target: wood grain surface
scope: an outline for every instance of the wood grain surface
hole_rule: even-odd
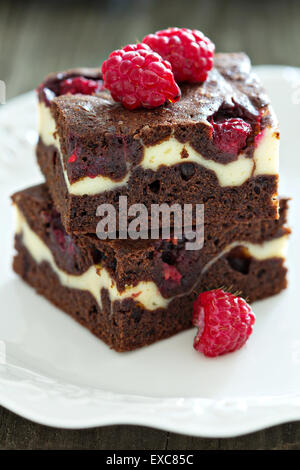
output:
[[[300,2],[296,0],[277,1],[207,0],[159,0],[55,1],[0,1],[0,79],[6,82],[8,99],[37,86],[47,73],[77,66],[98,66],[111,50],[143,38],[148,32],[174,25],[201,29],[215,42],[218,51],[247,51],[254,64],[286,64],[300,66]],[[285,424],[242,437],[227,439],[206,439],[189,437],[152,429],[134,426],[114,426],[74,431],[49,428],[32,423],[0,407],[0,449],[154,449],[300,449],[300,423]]]

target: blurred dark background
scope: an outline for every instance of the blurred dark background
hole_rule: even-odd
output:
[[[300,0],[294,0],[183,0],[93,0],[67,1],[48,0],[0,1],[0,79],[7,83],[7,99],[37,86],[47,73],[77,66],[98,66],[112,50],[141,39],[150,32],[170,26],[188,27],[200,29],[214,41],[218,51],[247,51],[254,64],[284,64],[300,66]],[[0,449],[237,449],[300,449],[300,423],[289,423],[246,436],[232,439],[207,439],[195,438],[147,428],[132,426],[114,426],[78,431],[57,430],[31,423],[0,407]]]
[[[75,66],[98,66],[112,50],[141,39],[148,33],[169,26],[187,27],[200,29],[214,41],[218,51],[233,51],[244,50],[249,54],[254,64],[279,64],[300,65],[300,0],[287,0],[283,1],[271,0],[135,0],[86,0],[74,1],[60,0],[0,1],[0,78],[7,83],[7,99],[37,86],[47,73]]]

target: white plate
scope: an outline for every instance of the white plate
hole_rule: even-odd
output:
[[[16,98],[0,109],[1,250],[0,293],[1,302],[0,325],[0,403],[14,412],[37,422],[58,427],[77,428],[122,423],[146,425],[198,436],[215,437],[235,436],[279,423],[300,419],[300,329],[299,290],[296,271],[300,263],[298,243],[300,229],[296,206],[298,201],[300,166],[300,70],[283,67],[259,67],[258,71],[272,99],[280,120],[282,136],[281,157],[281,194],[294,197],[289,220],[294,230],[289,249],[290,284],[288,290],[277,296],[254,304],[257,320],[254,333],[245,347],[239,352],[215,359],[208,359],[192,350],[193,330],[188,331],[153,345],[131,353],[116,354],[86,330],[35,293],[11,271],[13,227],[9,195],[14,191],[41,180],[33,152],[36,136],[36,117],[34,92]]]

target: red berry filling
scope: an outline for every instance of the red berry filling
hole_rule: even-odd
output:
[[[231,119],[226,119],[216,122],[212,121],[213,130],[212,135],[213,140],[213,144],[221,151],[229,154],[236,155],[246,146],[247,140],[251,133],[252,133],[252,129],[251,125],[240,118],[229,118]]]
[[[55,210],[50,213],[43,211],[41,214],[41,218],[43,222],[47,225],[47,233],[49,233],[49,242],[52,250],[57,258],[64,262],[68,272],[74,273],[79,272],[80,267],[82,263],[82,255],[79,248],[75,244],[73,239],[70,235],[66,233],[62,224],[59,213]]]
[[[254,144],[256,148],[260,143],[264,135],[264,131],[262,131],[260,132],[256,135],[254,139]]]
[[[164,279],[167,280],[171,280],[177,283],[178,284],[180,284],[180,279],[181,281],[182,276],[175,266],[167,264],[168,263],[163,263],[164,275]]]
[[[209,71],[213,66],[213,60],[215,47],[213,43],[198,30],[192,30],[184,28],[176,28],[174,27],[148,35],[143,39],[143,43],[147,44],[151,49],[159,54],[163,59],[167,60],[171,63],[173,72],[176,80],[182,82],[202,82],[206,80]]]
[[[62,230],[58,228],[54,228],[53,231],[55,238],[57,243],[61,249],[61,250],[65,250],[66,243],[65,234]]]
[[[70,157],[69,156],[68,163],[73,163],[77,160],[77,156],[75,152],[74,151]]]
[[[133,109],[141,107],[152,108],[162,105],[167,101],[173,102],[179,100],[181,92],[175,81],[170,64],[153,51],[145,44],[137,44],[135,45],[129,45],[120,50],[112,52],[107,60],[103,63],[102,70],[105,87],[110,90],[112,96],[115,101],[120,102],[128,109]]]
[[[102,81],[97,81],[92,79],[88,79],[82,76],[70,78],[63,80],[60,84],[60,95],[71,93],[69,94],[83,94],[90,95],[98,91],[102,88]]]
[[[194,341],[194,348],[209,357],[214,357],[238,350],[244,345],[251,334],[253,325],[255,321],[255,316],[251,308],[245,300],[230,293],[225,292],[219,288],[215,290],[206,292],[200,294],[194,303],[193,310],[193,324],[198,327],[198,331]]]

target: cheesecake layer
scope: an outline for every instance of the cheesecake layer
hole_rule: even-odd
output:
[[[281,199],[280,218],[276,220],[251,221],[233,224],[227,221],[218,221],[208,224],[204,223],[204,236],[202,249],[189,250],[186,238],[174,240],[170,239],[144,240],[140,239],[134,240],[129,239],[101,240],[95,235],[91,234],[70,235],[65,230],[59,213],[54,206],[46,185],[40,185],[18,192],[12,197],[17,208],[20,220],[24,220],[31,230],[44,244],[50,251],[56,265],[60,270],[78,279],[79,275],[84,274],[94,265],[96,271],[101,266],[115,285],[119,293],[128,292],[129,288],[136,287],[140,282],[151,283],[155,284],[164,298],[169,298],[183,293],[194,286],[196,280],[200,278],[205,268],[211,261],[220,257],[240,245],[244,246],[243,258],[253,256],[257,259],[278,256],[284,256],[284,248],[283,243],[290,231],[286,226],[286,219],[288,203],[285,199]],[[165,272],[169,269],[178,272],[179,282],[175,282]]]
[[[162,166],[170,167],[177,164],[191,162],[204,168],[213,171],[220,186],[239,186],[252,177],[263,175],[278,175],[279,157],[279,133],[277,124],[267,127],[261,131],[251,159],[246,151],[239,154],[235,160],[223,164],[206,158],[195,150],[189,143],[182,143],[172,136],[155,145],[144,146],[141,142],[143,149],[143,155],[141,161],[135,166],[127,162],[125,175],[117,180],[108,176],[98,175],[92,177],[86,176],[81,177],[74,182],[70,182],[70,177],[67,170],[72,164],[65,163],[55,121],[51,114],[50,108],[43,103],[39,103],[39,135],[42,143],[46,146],[54,146],[59,155],[65,180],[69,193],[76,195],[93,195],[114,189],[128,184],[131,175],[136,167],[155,172]]]
[[[257,219],[278,219],[278,201],[277,197],[278,175],[264,175],[251,177],[242,184],[236,187],[224,187],[220,186],[214,172],[191,162],[184,162],[167,167],[162,165],[155,173],[151,170],[145,170],[139,165],[131,175],[128,181],[113,182],[118,186],[111,190],[92,195],[86,194],[82,196],[70,193],[67,179],[61,161],[60,155],[55,146],[46,146],[40,141],[37,147],[37,157],[39,165],[46,179],[52,197],[58,210],[61,214],[64,227],[70,233],[96,233],[97,224],[100,220],[96,214],[98,206],[102,204],[111,204],[116,210],[117,219],[119,215],[118,201],[120,196],[127,196],[127,207],[142,202],[151,215],[151,205],[166,203],[170,205],[177,204],[192,204],[194,209],[199,204],[204,204],[204,215],[207,223],[212,223],[218,219],[224,221],[238,222]],[[91,180],[98,184],[97,177]],[[149,214],[149,227],[152,220]]]
[[[37,264],[46,263],[50,265],[52,270],[57,276],[61,285],[73,289],[81,290],[90,292],[101,309],[102,308],[101,295],[102,288],[108,291],[110,302],[127,298],[138,298],[139,303],[145,308],[149,310],[153,310],[160,307],[165,308],[170,300],[162,297],[156,285],[152,282],[140,282],[135,286],[127,286],[121,293],[117,288],[115,282],[106,269],[100,265],[91,265],[83,274],[73,275],[68,273],[58,267],[50,250],[44,242],[31,229],[20,211],[16,208],[16,215],[17,223],[16,234],[20,236],[23,245]]]
[[[100,309],[102,308],[101,295],[102,288],[108,292],[110,302],[121,301],[124,299],[136,299],[146,310],[154,310],[158,308],[166,308],[168,304],[172,301],[174,297],[164,298],[160,292],[158,287],[155,283],[150,281],[146,282],[144,281],[138,282],[136,286],[132,286],[126,285],[123,291],[119,291],[114,280],[106,269],[101,264],[95,265],[91,265],[84,273],[76,275],[71,275],[58,267],[50,250],[44,242],[32,231],[21,212],[16,207],[16,216],[17,224],[16,233],[20,238],[23,245],[37,264],[48,263],[53,271],[57,276],[61,285],[73,289],[81,290],[90,292],[93,296],[98,304]],[[234,241],[229,245],[220,253],[203,266],[194,284],[189,290],[193,290],[201,280],[201,276],[209,270],[218,259],[228,254],[232,250],[237,247],[241,248],[244,252],[247,258],[253,258],[257,260],[266,260],[274,258],[279,258],[284,260],[287,249],[288,236],[287,234],[272,240],[266,241],[260,244],[256,244],[240,241]],[[179,295],[186,295],[186,292]]]
[[[58,213],[54,207],[45,185],[40,185],[17,193],[12,197],[15,204],[17,225],[16,234],[37,264],[47,262],[58,277],[62,285],[79,290],[88,290],[94,297],[101,309],[101,291],[105,288],[111,302],[128,298],[136,299],[148,310],[166,307],[172,299],[194,290],[196,285],[200,283],[203,276],[220,258],[227,258],[232,265],[240,265],[243,272],[249,270],[250,259],[263,260],[274,258],[284,259],[285,255],[289,230],[285,225],[287,208],[287,201],[282,199],[280,221],[249,222],[235,225],[227,224],[218,224],[206,226],[203,247],[199,250],[187,250],[185,240],[111,240],[103,241],[90,234],[77,237],[72,237],[65,232]]]

